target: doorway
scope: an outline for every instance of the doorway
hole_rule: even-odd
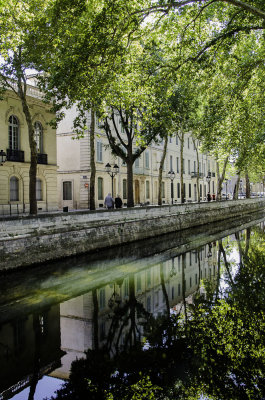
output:
[[[135,204],[139,204],[140,202],[140,194],[139,181],[137,180],[135,180],[135,192],[134,190],[135,197],[134,195],[135,199]]]

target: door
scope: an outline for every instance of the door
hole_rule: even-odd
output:
[[[137,180],[135,180],[135,189],[134,194],[135,200],[135,204],[139,204],[140,202],[140,194],[139,181]]]

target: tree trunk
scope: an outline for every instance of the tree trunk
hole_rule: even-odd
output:
[[[182,130],[180,140],[180,178],[181,196],[181,203],[183,203],[185,202],[184,189],[183,172],[184,174],[184,161],[183,157],[184,141],[184,133]]]
[[[162,263],[160,263],[160,279],[162,291],[166,303],[166,307],[167,317],[170,318],[170,305],[168,295],[166,288],[164,276],[164,270],[163,268],[164,264]]]
[[[27,124],[28,130],[28,135],[30,148],[31,158],[29,173],[29,194],[30,210],[30,214],[36,215],[37,213],[36,187],[37,163],[37,151],[35,139],[34,134],[34,129],[32,119],[26,99],[26,95],[23,90],[21,81],[18,82],[19,92],[18,91],[22,104],[23,112],[25,116]]]
[[[228,161],[228,156],[227,156],[224,162],[222,174],[220,176],[219,168],[219,164],[217,161],[217,176],[218,180],[217,187],[217,201],[221,201],[221,197],[222,187],[225,175],[226,168]]]
[[[245,175],[246,187],[246,198],[250,198],[251,195],[250,182],[248,173],[246,171]]]
[[[95,178],[96,174],[95,155],[95,116],[94,109],[95,108],[91,107],[91,113],[90,134],[90,172],[90,202],[89,207],[90,205],[90,210],[95,210]]]
[[[133,178],[133,163],[131,155],[128,154],[127,163],[127,207],[134,207],[134,203]]]
[[[237,179],[234,190],[233,195],[233,200],[237,200],[238,198],[239,187],[240,181],[240,170],[238,173]]]
[[[201,199],[200,192],[200,176],[199,159],[199,154],[198,149],[196,146],[197,162],[197,170],[196,179],[197,195],[198,201],[200,204]]]
[[[168,136],[165,136],[164,140],[164,144],[162,156],[159,167],[158,184],[158,205],[162,205],[162,179],[164,163],[166,157],[168,141]]]
[[[92,316],[93,324],[93,339],[94,349],[97,350],[99,349],[99,333],[98,320],[99,308],[97,294],[97,290],[95,289],[92,290],[93,308],[93,318]]]
[[[196,186],[197,196],[197,200],[200,204],[200,189],[199,172],[199,156],[198,147],[195,139],[193,139],[193,143],[196,151],[197,167],[197,171],[194,170],[194,173],[196,173]]]

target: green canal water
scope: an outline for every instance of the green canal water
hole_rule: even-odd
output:
[[[45,265],[38,265],[33,268],[0,275],[0,399],[26,400],[61,399],[220,399],[265,399],[265,214],[248,216],[243,219],[187,230],[100,252],[67,259]]]

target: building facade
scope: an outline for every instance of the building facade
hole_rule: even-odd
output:
[[[0,102],[0,148],[7,154],[7,161],[0,166],[0,215],[17,214],[25,212],[29,212],[29,184],[30,150],[28,132],[26,120],[24,116],[20,99],[12,92],[8,90],[5,94],[3,101]],[[57,173],[56,150],[56,133],[48,124],[52,116],[47,105],[43,103],[39,90],[35,86],[28,85],[27,95],[27,99],[32,117],[35,130],[35,139],[37,144],[38,156],[36,191],[38,210],[49,211],[58,209],[57,198]]]
[[[59,209],[67,206],[71,209],[89,208],[90,162],[90,141],[89,132],[85,132],[84,137],[78,140],[74,138],[73,127],[73,121],[76,115],[76,110],[66,111],[66,116],[57,129],[57,143],[58,179]],[[95,194],[96,207],[103,207],[105,196],[111,192],[114,198],[119,193],[124,205],[127,203],[127,171],[126,164],[118,157],[114,157],[109,146],[104,130],[100,128],[100,123],[96,118],[95,135],[96,189]],[[158,144],[152,143],[134,163],[134,199],[135,205],[152,204],[158,204],[158,183],[159,167],[163,150],[163,140]],[[180,163],[180,139],[176,136],[169,139],[166,159],[164,165],[162,188],[162,200],[164,204],[180,202]],[[196,149],[191,136],[186,133],[184,147],[184,189],[186,201],[197,201],[197,172],[198,164]],[[207,193],[216,194],[216,162],[206,154],[199,153],[200,196],[201,200],[206,200]],[[111,166],[118,165],[120,171],[112,178],[108,173],[105,167],[108,162]],[[173,193],[170,179],[167,171],[175,171],[175,177],[173,181]],[[88,112],[87,123],[90,127],[90,117]],[[211,173],[210,183],[205,178]],[[122,127],[120,123],[121,131],[122,135]]]

